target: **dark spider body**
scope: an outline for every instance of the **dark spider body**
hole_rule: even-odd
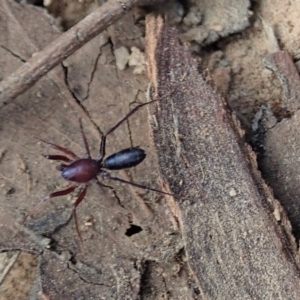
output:
[[[96,182],[99,186],[104,187],[106,186],[97,178],[99,177],[104,180],[108,179],[132,185],[136,187],[153,191],[164,194],[172,195],[171,194],[152,188],[122,179],[118,177],[114,177],[104,170],[119,170],[136,166],[142,162],[145,159],[146,155],[145,151],[137,147],[125,149],[113,154],[106,158],[105,159],[106,141],[106,137],[118,127],[130,116],[136,111],[143,106],[157,101],[156,99],[139,105],[134,108],[114,126],[102,135],[100,146],[100,156],[96,159],[92,159],[90,153],[89,146],[80,121],[80,129],[86,152],[87,158],[79,158],[73,151],[55,144],[50,143],[40,139],[39,140],[49,145],[53,148],[63,153],[65,155],[44,155],[47,159],[65,162],[56,168],[61,172],[62,177],[67,180],[73,182],[73,185],[63,190],[52,193],[40,201],[24,218],[22,224],[24,224],[27,218],[38,210],[42,204],[52,198],[66,195],[72,193],[79,185],[83,186],[79,193],[77,198],[73,206],[73,212],[76,229],[82,244],[83,242],[79,229],[76,212],[77,206],[81,203],[85,196],[89,185],[91,181]]]
[[[91,180],[95,178],[103,172],[102,168],[110,170],[121,170],[121,169],[133,167],[139,164],[145,159],[146,155],[145,151],[139,148],[128,148],[114,154],[106,158],[103,163],[99,160],[94,159],[90,158],[85,158],[76,160],[68,165],[62,165],[58,168],[61,172],[61,176],[65,179],[73,182],[80,183],[87,183]]]
[[[98,161],[90,158],[82,158],[84,159],[80,159],[76,160],[69,165],[63,165],[61,168],[61,176],[65,179],[73,182],[80,183],[87,183],[91,180],[97,176],[100,170],[101,166]]]
[[[145,151],[139,148],[128,148],[114,154],[113,154],[105,159],[103,163],[102,167],[111,170],[119,170],[121,169],[133,167],[139,164],[145,159],[146,155]]]

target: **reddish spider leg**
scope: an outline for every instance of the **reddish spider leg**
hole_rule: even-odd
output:
[[[75,153],[68,149],[52,143],[46,141],[37,137],[35,137],[35,138],[44,143],[50,146],[54,149],[62,152],[66,154],[67,155],[71,156],[74,160],[79,158]],[[61,158],[66,159],[71,161],[68,157],[64,156],[60,156]],[[46,155],[46,159],[47,158],[51,156]],[[55,159],[55,156],[53,160],[61,160],[59,159]]]
[[[37,204],[34,207],[24,218],[21,224],[22,226],[28,218],[28,217],[36,213],[42,206],[46,202],[53,198],[62,196],[67,195],[73,192],[78,186],[78,183],[64,190],[59,191],[51,193],[51,194],[44,198]],[[86,194],[87,188],[86,184],[84,188],[80,193],[77,199],[73,205],[73,213],[75,224],[76,230],[82,245],[83,243],[82,237],[79,230],[78,221],[76,211],[77,206],[79,205],[84,198]],[[40,141],[49,145],[53,148],[66,154],[70,156],[74,159],[78,159],[78,157],[75,153],[68,149],[52,143],[46,141],[36,137]],[[62,155],[44,155],[44,157],[50,160],[54,160],[68,162],[73,161],[69,157]],[[81,133],[85,148],[87,156],[90,157],[90,153],[86,137],[83,131],[82,124],[81,120],[79,120]]]
[[[69,162],[69,163],[73,161],[72,160],[65,156],[61,155],[42,155],[46,158],[50,160],[56,160],[60,161]]]
[[[76,189],[77,185],[74,185],[64,190],[54,192],[50,194],[44,198],[37,204],[35,205],[33,209],[28,212],[21,223],[22,226],[25,223],[29,216],[33,215],[34,214],[41,208],[43,204],[53,198],[66,195],[71,193]]]
[[[86,185],[82,191],[80,193],[78,197],[73,206],[73,214],[76,230],[77,233],[80,239],[81,244],[83,247],[83,241],[81,233],[80,233],[78,221],[76,209],[79,204],[81,203],[85,196],[87,191],[88,186]]]

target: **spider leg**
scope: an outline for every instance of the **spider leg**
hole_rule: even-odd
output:
[[[82,137],[84,144],[84,145],[86,152],[88,158],[91,158],[90,151],[86,136],[83,130],[82,122],[81,119],[79,119],[80,129]]]
[[[118,177],[114,177],[109,174],[105,172],[103,175],[103,179],[109,179],[124,183],[137,187],[143,189],[149,190],[160,193],[168,195],[174,196],[174,195],[160,190],[149,187],[139,184],[129,181],[122,179]]]
[[[44,143],[52,147],[52,148],[62,152],[65,153],[65,154],[70,156],[74,159],[78,159],[78,157],[75,153],[68,149],[52,143],[46,141],[37,137],[35,137],[35,138]]]
[[[83,241],[79,228],[77,215],[76,210],[77,206],[81,203],[85,196],[87,191],[88,186],[86,185],[82,191],[80,193],[78,197],[73,206],[73,214],[75,223],[76,231],[80,239],[80,241],[83,249]]]
[[[65,156],[61,155],[42,155],[47,159],[52,160],[56,160],[60,161],[69,162],[69,163],[73,161],[69,158]]]
[[[77,185],[74,185],[64,190],[54,192],[50,194],[44,198],[38,203],[34,206],[32,210],[30,210],[24,218],[20,225],[22,225],[25,223],[29,216],[33,215],[34,214],[41,208],[44,203],[55,197],[58,197],[66,195],[71,193],[76,189]]]
[[[100,146],[100,155],[99,160],[102,161],[102,160],[105,156],[106,137],[119,127],[122,123],[128,119],[128,118],[142,107],[149,104],[153,103],[159,100],[160,99],[156,99],[138,105],[135,107],[130,111],[120,120],[111,128],[105,133],[102,136]]]
[[[120,120],[111,128],[104,134],[102,136],[100,144],[100,151],[99,149],[100,155],[98,160],[101,162],[105,156],[106,142],[106,137],[115,130],[126,120],[133,114],[137,111],[142,107],[149,104],[153,103],[171,95],[174,91],[174,90],[159,98],[154,99],[138,105],[135,107],[130,111]],[[150,92],[150,89],[147,90]]]

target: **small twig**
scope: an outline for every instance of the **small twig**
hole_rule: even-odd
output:
[[[3,148],[1,148],[0,151],[0,164],[2,160],[5,155],[7,150]]]
[[[145,1],[139,0],[125,0],[121,1],[117,0],[111,0],[103,4],[103,5],[69,30],[61,35],[44,49],[34,55],[15,72],[6,79],[1,82],[0,87],[0,109],[2,108],[17,96],[23,93],[31,87],[43,76],[65,59],[113,23],[124,15],[138,4],[143,5],[149,5],[162,1],[152,0]]]
[[[18,156],[20,163],[19,168],[21,171],[21,172],[25,174],[26,178],[26,188],[27,186],[26,190],[28,196],[29,195],[31,190],[32,185],[31,182],[32,182],[31,179],[30,173],[28,168],[26,164],[20,155],[18,155]]]
[[[7,275],[14,265],[18,258],[20,254],[19,250],[18,252],[14,253],[12,257],[8,259],[8,258],[6,259],[10,261],[9,262],[6,266],[2,271],[2,273],[0,277],[0,284],[2,284]]]

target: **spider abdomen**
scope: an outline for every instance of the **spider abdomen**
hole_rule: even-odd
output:
[[[133,167],[139,164],[145,159],[146,155],[145,151],[143,149],[137,148],[127,148],[108,157],[104,160],[103,165],[102,167],[111,170],[119,170],[121,169]]]
[[[63,168],[61,174],[64,179],[78,183],[86,183],[90,181],[92,179],[96,177],[100,169],[100,165],[99,164],[96,160],[89,158],[85,158],[83,159],[79,159],[73,162],[69,165]]]

